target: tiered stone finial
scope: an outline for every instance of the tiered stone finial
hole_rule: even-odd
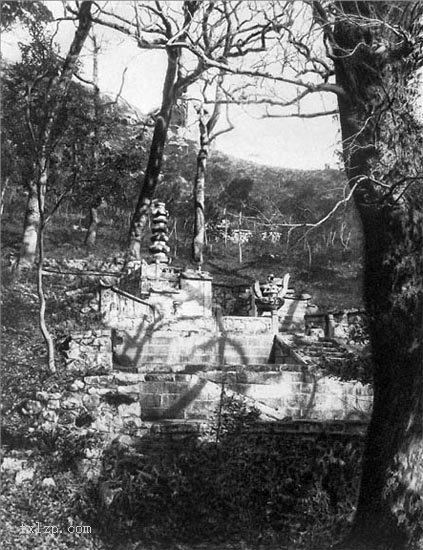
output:
[[[151,208],[152,220],[152,235],[151,239],[152,243],[149,249],[156,263],[169,263],[168,253],[170,252],[170,248],[167,243],[169,239],[168,234],[168,219],[169,215],[164,202],[153,201]]]

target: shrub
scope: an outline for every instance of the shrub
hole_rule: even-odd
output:
[[[248,409],[245,403],[226,399],[215,425],[206,439],[189,438],[180,443],[152,437],[143,441],[137,455],[116,444],[111,446],[104,457],[103,474],[97,486],[91,488],[89,498],[97,507],[91,519],[98,527],[104,538],[115,541],[130,537],[134,540],[148,540],[187,541],[245,539],[256,540],[277,536],[303,547],[312,540],[316,547],[327,539],[329,531],[335,539],[346,526],[354,507],[358,485],[362,440],[356,437],[342,440],[334,436],[306,438],[293,434],[273,434],[258,423],[256,411]],[[105,487],[112,496],[106,504],[104,497]]]

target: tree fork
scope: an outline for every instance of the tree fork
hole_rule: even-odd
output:
[[[177,81],[181,51],[178,47],[166,47],[168,61],[163,91],[161,108],[156,121],[146,171],[142,182],[136,207],[131,222],[128,247],[127,252],[127,259],[140,259],[141,255],[141,242],[148,219],[149,210],[157,185],[161,169],[165,144],[174,104],[177,97]]]

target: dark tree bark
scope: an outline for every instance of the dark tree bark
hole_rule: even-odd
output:
[[[150,207],[158,181],[163,159],[163,154],[169,126],[171,119],[173,107],[177,98],[177,82],[179,65],[181,52],[179,48],[167,48],[168,61],[166,75],[164,84],[161,108],[157,116],[147,166],[140,190],[138,201],[131,221],[128,250],[128,257],[131,259],[140,259],[141,255],[141,242],[145,227],[147,223]]]
[[[157,185],[161,169],[165,144],[174,106],[179,96],[185,91],[187,87],[195,81],[205,69],[202,62],[198,62],[196,68],[183,77],[180,70],[181,47],[167,45],[166,49],[168,61],[163,89],[161,106],[156,121],[147,166],[140,190],[135,210],[131,221],[126,259],[141,259],[141,241],[148,219],[151,204]],[[184,28],[178,34],[178,42],[180,43],[186,40],[188,26],[200,4],[197,0],[184,0],[182,7],[184,18]],[[172,34],[172,26],[162,12],[161,17],[166,29],[166,40],[170,42],[174,38]]]
[[[410,37],[415,36],[416,17],[423,15],[423,5],[411,2],[344,2],[336,4],[339,14],[330,39],[333,47],[336,78],[344,91],[338,98],[346,171],[362,223],[364,238],[364,298],[370,321],[370,333],[374,370],[374,405],[367,436],[358,506],[348,548],[389,549],[401,550],[412,547],[413,540],[422,542],[423,474],[423,197],[421,182],[423,159],[421,126],[413,116],[412,75],[415,68],[415,50],[404,34],[401,41],[388,28],[400,24]],[[385,23],[372,26],[365,23],[371,20]]]
[[[199,267],[203,264],[203,253],[205,238],[205,188],[206,168],[209,151],[209,130],[208,126],[200,116],[199,124],[200,132],[200,148],[197,157],[197,169],[194,184],[194,236],[192,246],[192,257]]]

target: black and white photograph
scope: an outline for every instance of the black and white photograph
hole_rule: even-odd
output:
[[[423,550],[423,0],[0,0],[1,262],[1,364],[0,543],[2,550]]]

